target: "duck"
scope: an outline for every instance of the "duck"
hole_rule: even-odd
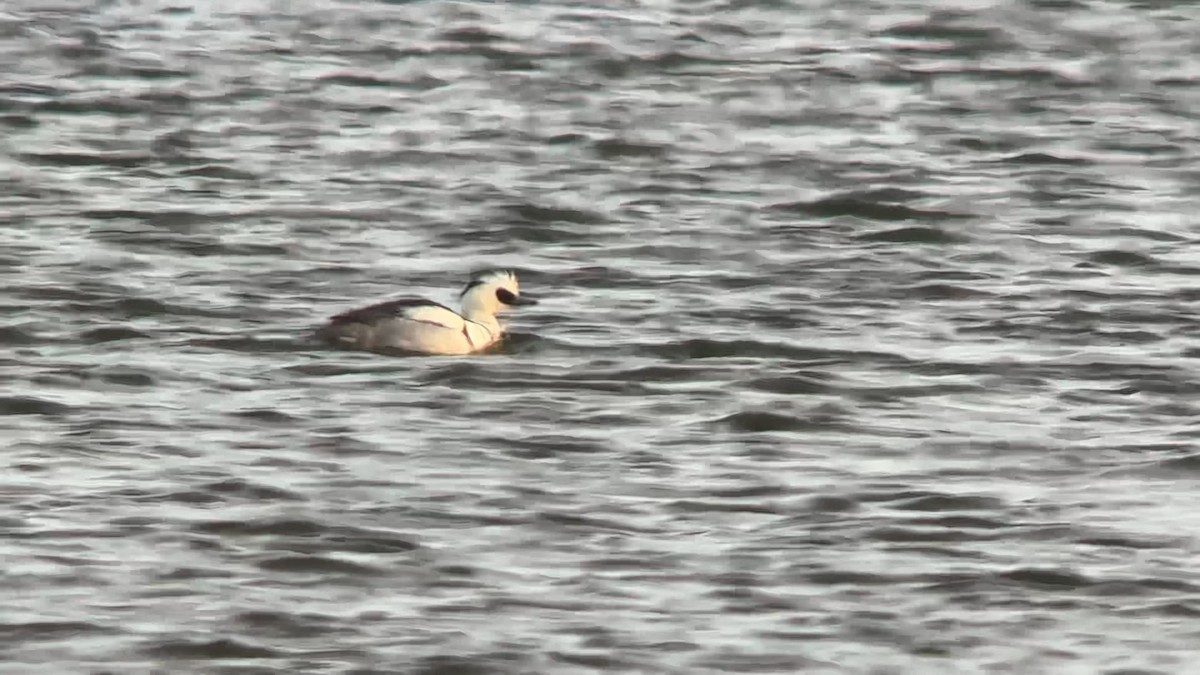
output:
[[[517,275],[511,270],[486,270],[472,274],[460,294],[461,313],[428,299],[407,297],[386,301],[334,315],[317,332],[318,338],[335,347],[378,352],[396,351],[430,355],[465,355],[483,351],[497,344],[504,336],[504,329],[496,316],[514,307],[537,305],[537,300],[521,294]]]

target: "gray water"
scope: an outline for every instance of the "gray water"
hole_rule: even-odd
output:
[[[0,6],[0,376],[0,529],[0,669],[5,673],[379,673],[458,675],[569,673],[1192,673],[1200,663],[1200,422],[1197,229],[1200,143],[1200,8],[1184,1],[566,3],[15,1]],[[400,358],[325,349],[309,337],[327,315],[409,293],[450,303],[471,269],[510,265],[543,304],[511,317],[512,338],[499,353],[467,358]]]

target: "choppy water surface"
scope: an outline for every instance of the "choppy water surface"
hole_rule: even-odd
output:
[[[5,673],[902,673],[1188,673],[1197,666],[1200,386],[1197,318],[1198,9],[1186,2],[698,2],[694,3],[64,2],[7,2],[0,17],[2,424],[5,447],[0,485],[0,655]],[[307,336],[326,315],[409,292],[449,301],[472,268],[512,265],[543,305],[512,318],[515,337],[502,353],[474,358],[394,358],[321,349]]]

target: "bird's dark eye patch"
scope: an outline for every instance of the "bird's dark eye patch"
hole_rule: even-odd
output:
[[[516,296],[510,291],[504,288],[501,288],[496,291],[496,298],[502,303],[508,305],[513,305],[516,300]]]

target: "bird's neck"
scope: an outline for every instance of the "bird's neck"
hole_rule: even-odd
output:
[[[501,327],[495,314],[477,307],[463,306],[463,316],[468,320],[482,325],[488,329],[495,336],[499,336],[502,331]]]

